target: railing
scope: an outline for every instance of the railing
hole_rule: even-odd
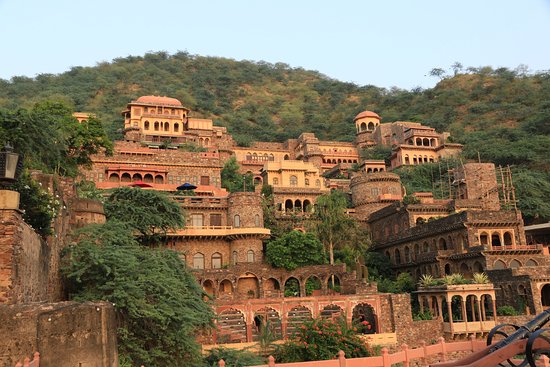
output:
[[[421,347],[417,348],[411,349],[404,343],[401,347],[401,351],[391,354],[387,348],[381,348],[382,355],[371,357],[346,359],[344,351],[340,351],[337,359],[333,360],[300,362],[290,363],[276,363],[272,355],[268,359],[268,364],[255,366],[252,367],[354,367],[389,367],[395,364],[402,363],[404,367],[408,367],[413,360],[419,360],[421,366],[426,366],[428,362],[427,358],[431,356],[438,356],[441,361],[447,361],[449,357],[448,354],[454,352],[474,352],[482,350],[487,347],[485,340],[476,340],[474,336],[471,336],[469,341],[446,343],[444,338],[440,338],[438,343],[431,345],[421,342]],[[225,367],[225,362],[220,360],[218,366]]]
[[[16,367],[39,367],[40,365],[40,353],[35,351],[32,362],[27,356],[24,360],[23,363],[19,362],[14,366]]]

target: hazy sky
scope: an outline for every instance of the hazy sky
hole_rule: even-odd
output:
[[[99,62],[130,55],[142,55],[148,51],[167,51],[171,54],[182,49],[194,54],[273,62],[283,62],[295,67],[317,70],[335,79],[384,87],[396,86],[408,89],[417,86],[430,87],[437,81],[427,73],[434,67],[449,68],[456,60],[467,66],[515,67],[524,63],[533,71],[550,69],[550,0],[390,0],[364,1],[254,0],[150,1],[134,0],[0,0],[0,30],[2,49],[0,56],[0,78],[8,79],[16,75],[34,76],[41,73],[61,73],[73,66],[92,66]]]

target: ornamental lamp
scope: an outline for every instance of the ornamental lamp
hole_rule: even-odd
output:
[[[13,148],[8,142],[0,152],[0,186],[6,187],[14,183],[18,178],[21,172],[22,168],[22,160],[19,154],[13,152]]]

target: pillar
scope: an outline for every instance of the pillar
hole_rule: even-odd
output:
[[[439,320],[443,321],[443,317],[442,302],[442,297],[436,297],[437,302],[438,306],[439,313],[438,318]]]

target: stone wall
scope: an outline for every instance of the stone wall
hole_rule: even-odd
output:
[[[40,236],[35,233],[31,227],[24,222],[18,210],[0,210],[0,303],[6,303],[11,304],[15,303],[43,301],[47,299],[48,279],[48,266],[50,254],[50,248]]]
[[[116,317],[114,308],[111,304],[102,302],[96,303],[87,303],[63,302],[51,304],[0,305],[0,336],[0,367],[13,367],[19,359],[31,355],[36,351],[40,352],[40,365],[46,367],[72,367],[79,366],[112,367],[118,366],[118,361],[116,337]]]

